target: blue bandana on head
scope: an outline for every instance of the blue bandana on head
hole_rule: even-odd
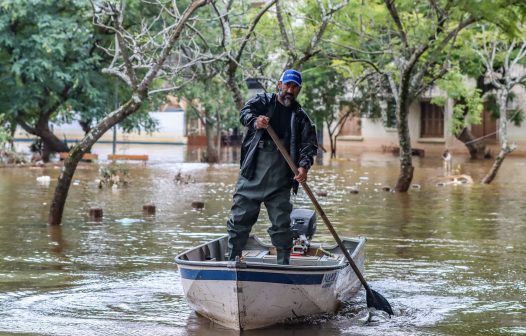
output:
[[[286,84],[290,82],[293,82],[299,86],[303,85],[302,84],[302,80],[301,73],[298,71],[291,69],[287,69],[289,70],[285,70],[280,79],[280,81],[284,84]]]

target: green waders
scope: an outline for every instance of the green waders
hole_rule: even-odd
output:
[[[262,201],[267,209],[272,226],[268,230],[272,243],[277,248],[277,264],[289,264],[290,256],[290,251],[292,247],[292,232],[290,228],[290,214],[292,210],[292,205],[290,201],[290,196],[292,185],[292,173],[286,162],[272,140],[265,140],[258,143],[257,163],[253,179],[249,180],[240,175],[238,180],[233,198],[234,203],[231,209],[230,217],[227,222],[227,229],[229,236],[229,245],[231,249],[230,260],[235,260],[235,256],[240,256],[241,252],[247,241],[250,231],[258,219]]]

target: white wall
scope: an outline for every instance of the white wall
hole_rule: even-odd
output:
[[[150,116],[159,122],[159,130],[150,135],[145,132],[137,133],[124,134],[121,129],[117,127],[117,141],[120,142],[178,144],[186,144],[185,127],[185,115],[183,110],[175,112],[150,112]],[[69,141],[79,141],[85,136],[77,121],[71,124],[52,125],[54,133],[61,139],[66,139]],[[22,139],[33,138],[35,137],[18,128],[14,139]],[[100,143],[113,142],[113,132],[110,130],[103,135],[99,141]]]

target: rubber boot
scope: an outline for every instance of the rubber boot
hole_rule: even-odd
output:
[[[242,251],[237,249],[232,249],[229,256],[228,261],[235,261],[236,259],[236,257],[241,257],[242,253]]]
[[[290,249],[286,250],[282,249],[277,249],[277,264],[284,265],[289,265],[290,261]]]

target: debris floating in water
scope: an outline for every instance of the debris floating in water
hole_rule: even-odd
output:
[[[145,222],[144,221],[143,219],[129,218],[124,218],[115,220],[117,222],[123,225],[128,225],[141,222]]]
[[[42,185],[47,185],[49,184],[51,179],[50,176],[40,176],[36,178],[37,182]]]
[[[459,185],[470,185],[474,183],[474,182],[471,176],[464,174],[460,175],[453,175],[449,176],[439,177],[436,186],[442,187],[450,185],[456,186]]]
[[[182,184],[195,183],[195,179],[190,175],[183,175],[181,171],[180,171],[175,175],[174,180],[174,182],[177,184]]]

